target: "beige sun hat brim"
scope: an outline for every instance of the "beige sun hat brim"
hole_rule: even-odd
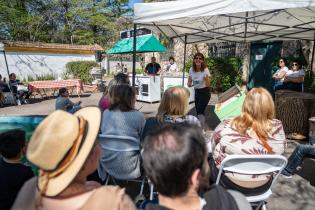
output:
[[[48,196],[55,196],[62,192],[73,180],[79,172],[81,168],[85,162],[89,154],[93,147],[95,141],[98,135],[101,121],[101,110],[97,107],[85,107],[74,113],[75,116],[82,116],[88,123],[88,128],[86,136],[77,155],[73,161],[65,171],[60,175],[54,178],[49,179],[49,181],[45,195]],[[43,189],[43,180],[40,176],[38,180],[38,185],[39,189]]]

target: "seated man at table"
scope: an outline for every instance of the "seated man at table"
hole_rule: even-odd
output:
[[[145,66],[145,70],[144,72],[149,75],[155,75],[160,74],[161,68],[160,64],[158,63],[156,63],[156,58],[154,57],[151,58],[151,63],[147,64],[146,68]]]
[[[18,103],[28,103],[29,96],[31,95],[31,92],[29,91],[27,86],[24,86],[22,82],[19,81],[21,80],[16,79],[16,77],[15,73],[11,73],[9,76],[9,85],[10,85],[15,96],[18,101]]]
[[[81,105],[81,101],[74,103],[69,99],[69,93],[67,89],[68,88],[62,88],[60,89],[59,90],[59,95],[57,99],[56,100],[55,108],[56,110],[60,109],[66,111],[70,113],[73,113],[77,111],[81,108],[80,103]]]

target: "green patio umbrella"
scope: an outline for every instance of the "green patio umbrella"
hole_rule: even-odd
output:
[[[150,34],[149,35],[145,35],[137,37],[136,42],[136,51],[137,53],[152,52],[166,52],[166,48],[156,39],[154,35]],[[107,54],[123,54],[132,53],[133,51],[133,36],[129,38],[123,39],[117,42],[112,48],[107,51]]]

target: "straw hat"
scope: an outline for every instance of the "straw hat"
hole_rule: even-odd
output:
[[[40,171],[38,179],[38,187],[42,195],[55,196],[62,192],[74,179],[83,165],[92,149],[98,134],[101,120],[101,111],[96,107],[87,107],[81,109],[72,115],[71,114],[61,110],[57,110],[45,118],[36,129],[28,145],[27,152],[27,157],[29,161],[40,168]]]

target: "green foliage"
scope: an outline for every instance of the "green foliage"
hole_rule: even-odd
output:
[[[136,68],[136,74],[143,74],[144,72],[145,71],[141,68]]]
[[[21,1],[11,0],[0,0],[0,40],[6,39],[10,40],[38,42],[59,43],[84,44],[92,44],[97,43],[106,48],[112,45],[119,37],[119,31],[131,28],[131,18],[127,16],[131,10],[128,6],[128,0],[66,0],[25,0]]]
[[[95,61],[76,61],[74,62],[68,62],[66,65],[65,79],[66,78],[76,78],[81,79],[82,83],[87,84],[85,83],[90,83],[92,82],[92,78],[90,74],[90,70],[94,67],[98,65],[97,64]]]
[[[43,74],[36,77],[37,82],[38,81],[45,80],[55,80],[55,76],[52,74]]]
[[[236,84],[240,85],[241,83],[241,77],[242,73],[241,70],[242,62],[240,58],[235,58],[232,57],[228,58],[206,58],[205,61],[207,65],[211,75],[211,86],[214,91],[223,92],[227,90]],[[192,60],[191,60],[186,63],[186,72],[189,72],[189,70],[192,66]]]
[[[308,69],[305,71],[304,86],[304,92],[306,92],[315,93],[315,77],[313,73]]]
[[[22,80],[25,82],[39,81],[50,80],[55,80],[55,76],[52,74],[41,74],[43,75],[38,75],[34,77],[34,76],[30,75],[26,75],[28,76]]]
[[[36,81],[36,77],[30,76],[32,75],[27,75],[27,76],[24,80],[25,82],[29,82]]]

